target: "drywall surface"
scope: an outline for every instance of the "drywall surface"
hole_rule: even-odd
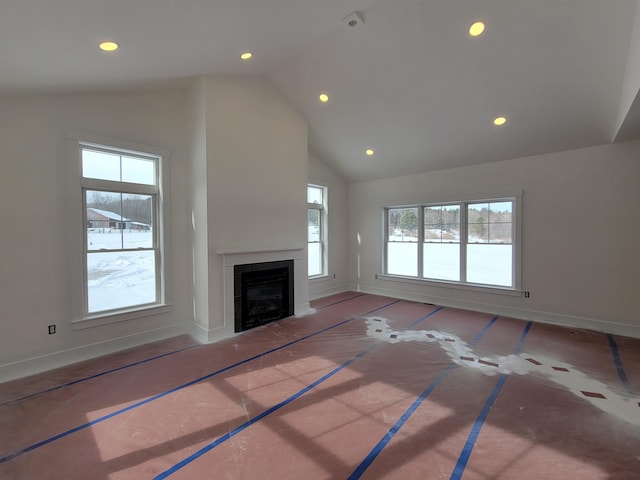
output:
[[[186,115],[186,96],[184,91],[17,97],[0,98],[0,217],[3,221],[0,243],[3,253],[0,260],[0,303],[1,307],[0,366],[40,357],[50,369],[65,361],[54,355],[67,352],[67,360],[77,359],[184,331],[192,320],[190,242],[186,163],[188,147],[185,127]],[[79,131],[124,141],[159,147],[170,152],[169,213],[170,266],[171,278],[170,311],[133,320],[78,330],[72,328],[72,322],[82,316],[72,299],[81,288],[81,252],[77,247],[82,238],[82,195],[79,183],[72,176],[79,176],[77,155],[70,154],[68,140],[70,131]],[[49,336],[47,325],[57,325],[57,333]]]
[[[203,334],[198,337],[206,336],[210,314],[209,309],[209,271],[207,259],[208,255],[208,213],[207,164],[206,160],[207,148],[206,125],[206,82],[204,76],[196,81],[189,92],[189,112],[190,156],[189,160],[190,186],[190,228],[192,236],[191,257],[193,276],[191,284],[193,289],[193,315],[196,328]]]
[[[223,253],[236,252],[257,252],[277,249],[301,251],[301,257],[306,246],[306,188],[308,175],[307,121],[282,98],[264,78],[248,76],[211,76],[200,79],[204,106],[204,126],[205,137],[198,145],[206,144],[193,159],[195,171],[206,172],[206,225],[202,225],[203,215],[199,215],[200,221],[198,236],[206,235],[207,253],[205,257],[200,241],[198,260],[206,263],[208,319],[196,318],[196,325],[205,325],[210,339],[233,334],[233,325],[225,324],[225,310],[233,307],[225,304]],[[296,266],[295,285],[296,310],[302,310],[308,302],[308,287],[305,262],[299,261]],[[203,300],[198,292],[204,287],[200,284],[196,289],[196,305]],[[205,280],[205,274],[199,274],[199,281]],[[200,314],[204,309],[198,308],[195,313]]]
[[[0,98],[0,212],[3,219],[0,302],[2,306],[0,345],[0,380],[53,367],[176,334],[189,333],[206,342],[234,332],[224,321],[222,251],[249,251],[290,248],[299,252],[295,291],[297,309],[308,310],[308,285],[306,271],[306,187],[308,180],[307,122],[261,77],[246,76],[197,78],[189,91],[148,92]],[[82,260],[82,205],[77,156],[68,146],[81,134],[152,146],[168,152],[170,180],[166,190],[168,263],[166,274],[168,307],[158,314],[87,328],[77,328],[81,318]],[[58,333],[49,336],[47,326],[55,323]]]
[[[347,285],[347,182],[314,153],[309,151],[309,183],[327,187],[327,214],[328,218],[327,233],[328,264],[327,275],[320,278],[314,278],[309,281],[309,290],[310,298],[317,298],[344,290]]]
[[[640,142],[627,142],[488,164],[352,184],[349,188],[349,227],[350,284],[355,290],[383,293],[529,319],[574,325],[640,336],[640,323],[636,302],[640,256],[636,255],[640,230],[640,190],[637,185],[640,178]],[[382,271],[383,232],[382,211],[385,206],[454,200],[458,198],[488,198],[509,195],[519,191],[523,193],[522,234],[522,289],[532,293],[529,298],[386,280],[374,277]]]
[[[640,2],[637,2],[634,23],[631,36],[625,74],[621,94],[618,114],[615,129],[612,136],[613,140],[617,138],[623,140],[628,133],[627,129],[633,130],[632,126],[625,125],[625,120],[631,120],[626,123],[633,123],[633,119],[628,118],[629,115],[633,116],[632,109],[640,92]]]

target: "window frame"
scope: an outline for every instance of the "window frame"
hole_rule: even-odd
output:
[[[314,210],[319,212],[319,240],[316,242],[310,242],[307,230],[307,255],[309,255],[309,244],[319,244],[320,248],[321,273],[313,275],[308,273],[308,279],[315,279],[328,277],[328,216],[327,212],[328,194],[328,187],[323,185],[307,183],[307,200],[308,196],[309,188],[316,188],[322,190],[322,203],[311,203],[307,201],[307,217],[309,210]]]
[[[420,237],[419,235],[415,241],[407,240],[409,241],[399,240],[389,241],[389,210],[396,210],[415,209],[417,210],[416,221],[416,230],[420,230],[420,205],[402,205],[404,206],[390,207],[386,207],[384,214],[384,229],[385,233],[384,244],[384,257],[383,262],[385,274],[401,277],[405,275],[395,274],[388,274],[389,268],[389,243],[407,244],[411,245],[415,244],[416,248],[416,255],[419,262],[420,257],[418,252],[420,248]],[[420,275],[420,270],[418,267],[417,275],[418,279]],[[408,275],[408,277],[413,278],[413,276]]]
[[[521,278],[522,236],[522,193],[492,197],[471,197],[463,200],[431,201],[411,204],[387,206],[383,207],[383,244],[382,273],[375,278],[444,287],[468,290],[520,295],[522,287]],[[512,280],[510,286],[470,282],[466,281],[467,269],[467,246],[477,244],[469,242],[467,211],[469,205],[481,203],[496,203],[499,202],[512,202],[512,220],[511,233],[512,237],[511,266],[511,274]],[[448,280],[424,277],[424,252],[425,238],[424,209],[428,207],[442,207],[456,205],[460,207],[460,225],[459,258],[460,280]],[[402,208],[418,208],[417,275],[400,275],[389,273],[388,263],[389,259],[388,248],[389,243],[388,232],[389,211]]]
[[[468,205],[463,202],[448,202],[446,203],[434,203],[424,204],[419,207],[419,213],[422,217],[419,217],[419,236],[419,249],[418,258],[419,266],[418,274],[420,278],[429,281],[467,283],[461,280],[466,274],[466,254],[462,254],[466,243],[461,240],[467,237],[467,228],[466,215],[463,211],[464,207]],[[424,211],[428,208],[439,207],[442,209],[445,207],[454,207],[458,207],[458,217],[459,237],[458,241],[452,242],[429,242],[425,240],[424,232],[426,226],[424,216]],[[424,271],[425,263],[424,255],[425,245],[429,243],[452,245],[458,245],[458,276],[459,280],[447,279],[440,279],[432,277],[425,277]]]
[[[78,285],[73,290],[71,302],[73,311],[71,323],[72,329],[76,330],[130,320],[172,311],[171,251],[169,240],[170,223],[168,213],[169,151],[161,147],[146,145],[83,132],[71,131],[68,135],[68,144],[71,155],[75,160],[69,170],[70,192],[76,192],[69,200],[69,206],[74,205],[78,215],[69,217],[69,243],[74,252],[81,251],[80,255],[72,255],[70,278],[72,285]],[[89,312],[88,303],[87,255],[91,252],[87,247],[87,216],[86,193],[89,190],[130,194],[155,195],[153,218],[153,241],[155,276],[155,302],[93,312]],[[155,170],[156,186],[141,183],[121,182],[83,177],[83,148],[147,160],[152,159],[156,162]],[[139,249],[124,249],[124,251],[136,251]]]

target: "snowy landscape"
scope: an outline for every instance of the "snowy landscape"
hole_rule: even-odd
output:
[[[89,252],[87,256],[88,310],[92,313],[156,302],[156,263],[153,249],[153,232],[126,229],[104,228],[93,228],[87,230],[87,243]],[[500,286],[511,286],[512,256],[512,246],[499,244],[469,244],[467,248],[468,282]],[[426,243],[422,245],[424,262],[423,269],[424,278],[440,280],[459,281],[459,243]],[[388,246],[389,274],[417,277],[418,253],[419,244],[413,239],[399,234],[390,236]],[[320,243],[309,244],[309,276],[321,274]]]
[[[512,286],[512,246],[508,244],[493,244],[469,243],[467,247],[467,282],[501,286]],[[460,281],[460,245],[456,243],[423,243],[423,277],[438,280]],[[418,276],[418,250],[419,246],[416,240],[408,241],[407,236],[390,235],[387,249],[388,261],[388,273],[393,275]]]
[[[90,313],[156,302],[155,258],[153,249],[153,232],[110,228],[87,229],[87,244],[89,252],[87,256],[88,309]],[[123,248],[140,250],[115,251]]]

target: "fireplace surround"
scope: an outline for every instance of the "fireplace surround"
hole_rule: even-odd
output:
[[[223,324],[208,332],[207,341],[212,341],[228,337],[238,333],[235,330],[236,307],[235,290],[236,279],[235,272],[235,266],[275,262],[293,260],[293,272],[290,272],[290,281],[292,282],[294,295],[290,296],[289,300],[294,302],[291,312],[291,316],[303,316],[309,312],[308,289],[305,249],[301,247],[289,246],[276,246],[257,249],[220,249],[216,251],[222,265],[222,296],[220,304],[223,309],[221,313],[223,320]]]
[[[234,265],[234,332],[241,332],[277,320],[288,317],[294,314],[294,261],[291,259],[278,261]]]

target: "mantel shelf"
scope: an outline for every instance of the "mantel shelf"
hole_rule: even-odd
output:
[[[288,247],[286,248],[269,248],[254,250],[223,250],[217,251],[217,254],[222,255],[235,255],[252,254],[269,253],[273,253],[289,251],[302,251],[304,248],[294,247]]]

